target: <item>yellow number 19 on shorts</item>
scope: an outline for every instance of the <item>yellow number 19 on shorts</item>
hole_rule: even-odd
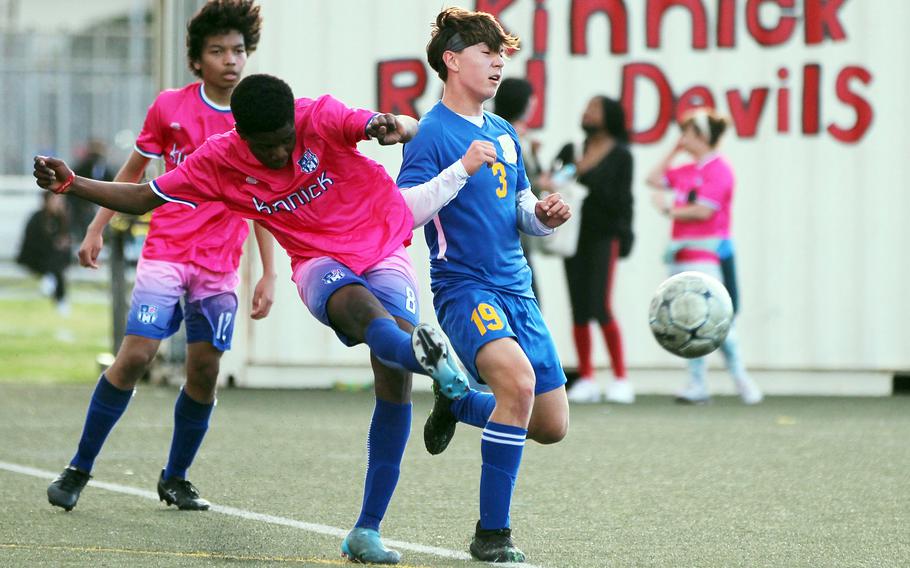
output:
[[[481,303],[472,311],[471,320],[477,328],[481,336],[485,335],[488,330],[492,331],[501,330],[504,326],[502,321],[493,307],[486,303]]]

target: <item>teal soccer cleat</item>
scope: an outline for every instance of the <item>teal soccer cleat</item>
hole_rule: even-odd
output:
[[[379,532],[372,529],[354,527],[344,540],[341,546],[342,553],[349,561],[357,563],[388,564],[397,564],[400,560],[401,556],[399,552],[385,548],[380,538]]]
[[[450,399],[457,400],[466,394],[469,388],[467,377],[454,360],[449,354],[449,347],[443,336],[429,324],[421,323],[414,330],[412,334],[412,346],[416,359],[428,374],[438,383],[443,394]]]

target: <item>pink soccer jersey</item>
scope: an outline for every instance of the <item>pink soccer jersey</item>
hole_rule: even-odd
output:
[[[295,114],[296,142],[291,161],[281,170],[269,169],[260,163],[235,131],[212,137],[180,166],[151,182],[152,189],[163,199],[198,209],[201,202],[220,201],[236,213],[263,224],[289,254],[294,268],[307,259],[328,256],[340,261],[358,274],[391,254],[399,247],[410,242],[413,218],[398,189],[383,167],[357,151],[356,142],[366,139],[365,128],[374,112],[347,108],[339,101],[327,95],[316,99],[297,99]]]
[[[228,210],[223,203],[212,202],[199,205],[193,212],[178,204],[167,203],[154,211],[142,253],[144,258],[173,262],[190,262],[217,272],[232,272],[237,270],[244,240],[248,233],[248,225],[244,219]],[[230,108],[218,106],[206,97],[201,83],[194,83],[179,89],[163,91],[149,108],[143,128],[135,143],[135,150],[143,156],[164,159],[166,172],[172,171],[199,147],[209,136],[226,132],[233,128],[234,121]]]
[[[674,190],[675,198],[675,206],[683,206],[694,202],[709,207],[715,211],[714,215],[704,221],[688,221],[674,220],[672,227],[672,240],[719,238],[728,238],[730,233],[730,218],[734,184],[733,172],[728,162],[716,153],[703,162],[687,164],[667,171],[665,177],[668,186]],[[683,249],[677,253],[676,261],[718,261],[718,256],[703,251]]]

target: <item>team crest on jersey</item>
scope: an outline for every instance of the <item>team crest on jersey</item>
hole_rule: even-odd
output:
[[[306,149],[303,155],[297,163],[298,163],[304,173],[312,173],[318,166],[319,160],[315,153],[308,149]]]
[[[138,319],[140,323],[147,324],[151,324],[155,322],[158,316],[158,307],[154,305],[141,305],[139,310]]]
[[[510,164],[515,164],[517,161],[517,152],[515,144],[512,138],[507,133],[498,137],[498,141],[502,150],[504,161]]]
[[[325,284],[331,284],[338,281],[342,279],[345,275],[344,270],[336,268],[324,275],[322,279]]]

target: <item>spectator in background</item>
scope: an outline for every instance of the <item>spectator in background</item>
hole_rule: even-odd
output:
[[[65,316],[70,312],[66,296],[65,272],[70,256],[70,240],[65,198],[61,195],[47,193],[43,196],[42,207],[32,215],[26,225],[17,262],[42,278],[41,283],[41,290],[54,298],[58,311]]]
[[[672,220],[672,235],[667,257],[671,275],[686,271],[698,271],[724,282],[721,261],[725,251],[723,244],[730,236],[731,209],[734,187],[734,176],[730,163],[716,151],[718,144],[727,127],[727,120],[712,110],[703,108],[693,110],[684,116],[680,124],[682,135],[671,151],[648,175],[647,182],[652,188],[659,190],[669,189],[672,193],[665,199],[661,192],[655,192],[652,201],[661,212]],[[728,368],[744,403],[757,404],[763,400],[763,394],[747,373],[741,357],[735,325],[731,325],[730,331],[721,347]],[[704,403],[710,399],[706,385],[706,357],[688,360],[690,383],[676,395],[679,402],[692,403]],[[679,152],[687,152],[695,160],[678,167],[670,167]]]
[[[106,146],[102,141],[95,139],[88,140],[86,153],[73,169],[76,175],[102,181],[113,181],[114,173],[108,165],[106,155]],[[70,223],[70,234],[74,242],[80,242],[85,232],[95,215],[97,207],[92,203],[72,195],[66,195],[66,202]]]
[[[540,197],[540,191],[538,185],[538,180],[542,170],[538,157],[539,141],[531,139],[528,135],[528,119],[534,111],[537,100],[534,95],[531,83],[524,79],[516,78],[508,78],[503,80],[493,100],[494,108],[493,112],[503,118],[511,124],[518,135],[526,174],[530,182],[530,188],[535,197]],[[534,250],[540,240],[520,232],[520,242],[527,262],[532,271],[532,290],[540,303],[540,297],[539,290],[532,260]]]
[[[566,144],[557,156],[557,165],[573,165],[579,182],[589,190],[582,204],[578,245],[575,255],[564,260],[573,317],[573,336],[578,358],[579,377],[568,391],[568,401],[578,403],[595,403],[602,399],[602,391],[594,377],[590,320],[597,321],[604,336],[615,379],[607,388],[606,397],[607,402],[630,404],[635,400],[634,390],[626,377],[621,331],[612,311],[612,294],[617,259],[630,255],[633,242],[633,199],[631,189],[633,166],[624,112],[618,101],[605,96],[595,96],[588,103],[583,115],[581,125],[586,135],[580,157],[576,157],[573,144]],[[542,176],[541,187],[548,190],[555,189],[550,176]]]

